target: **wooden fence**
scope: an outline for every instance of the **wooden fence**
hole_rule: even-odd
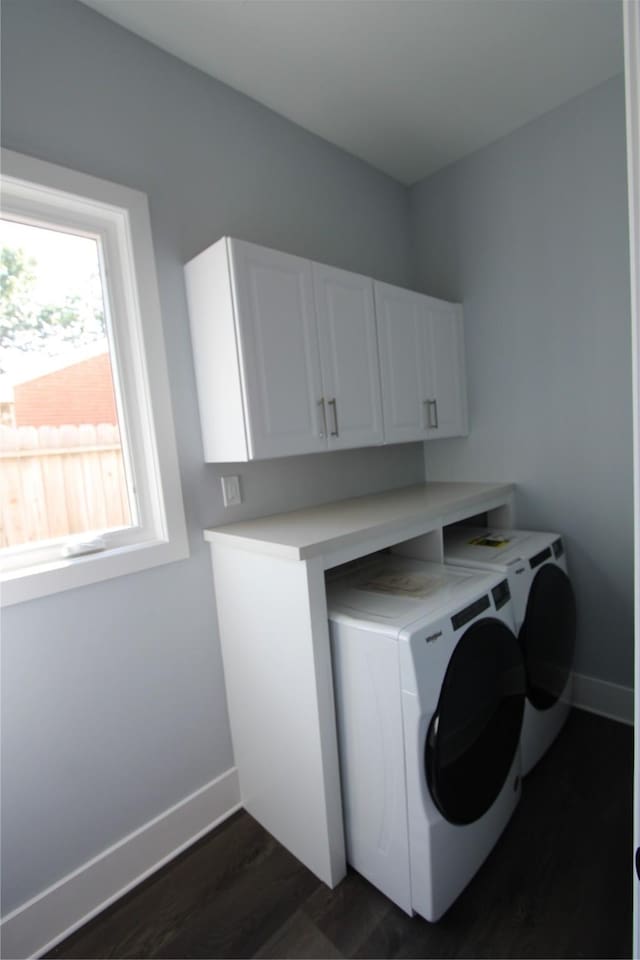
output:
[[[130,514],[118,427],[110,424],[97,425],[24,427],[0,427],[0,548],[93,530],[119,527],[130,524]]]

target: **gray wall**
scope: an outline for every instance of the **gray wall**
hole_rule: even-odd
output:
[[[239,467],[247,503],[233,511],[223,511],[218,480],[221,468],[203,464],[182,271],[183,262],[226,233],[399,283],[408,282],[409,257],[407,191],[396,183],[253,102],[170,57],[80,5],[66,0],[4,0],[2,7],[2,145],[145,191],[149,197],[191,552],[190,560],[6,609],[2,618],[3,743],[3,910],[7,912],[233,764],[216,632],[209,555],[200,535],[204,526],[423,480],[423,457],[420,445],[298,458]]]
[[[470,438],[425,445],[427,479],[512,480],[518,485],[517,514],[520,525],[564,532],[579,604],[579,643],[575,668],[583,674],[633,686],[632,455],[630,324],[623,81],[620,76],[569,102],[504,139],[416,185],[411,192],[416,277],[420,288],[434,295],[464,301],[470,420]]]

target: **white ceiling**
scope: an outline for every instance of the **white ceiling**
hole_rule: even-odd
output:
[[[620,4],[615,0],[83,0],[89,6],[141,36],[408,185],[475,150],[623,70],[623,46]]]

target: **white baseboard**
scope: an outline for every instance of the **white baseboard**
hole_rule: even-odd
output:
[[[572,702],[575,707],[615,720],[632,725],[634,721],[634,692],[633,688],[574,673],[573,678],[573,691]]]
[[[0,923],[2,956],[14,960],[40,956],[184,850],[241,807],[237,769],[231,769],[185,798],[7,915]]]

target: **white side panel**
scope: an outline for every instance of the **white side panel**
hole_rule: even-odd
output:
[[[317,452],[326,449],[319,403],[322,395],[319,352],[313,294],[311,261],[236,240],[229,240],[234,300],[236,309],[250,457],[256,459]]]
[[[347,859],[352,866],[406,912],[411,913],[411,898],[405,786],[404,753],[400,685],[396,641],[343,623],[330,622],[347,851]]]
[[[464,318],[464,310],[462,304],[457,304],[457,328],[458,332],[457,353],[457,359],[460,382],[460,393],[461,415],[460,423],[461,429],[461,435],[468,435],[469,431],[469,418],[467,384],[467,373]]]
[[[324,388],[327,409],[330,449],[336,449],[378,444],[383,442],[382,410],[373,282],[370,278],[313,263],[313,271]]]
[[[205,461],[244,461],[249,458],[244,425],[244,413],[226,244],[224,237],[185,265],[185,276],[204,451]]]
[[[515,526],[515,522],[513,503],[508,503],[487,511],[487,523],[489,527],[494,527],[508,529]],[[466,389],[465,391],[465,410],[466,408]]]
[[[391,548],[391,553],[428,562],[444,563],[443,538],[442,527],[428,533],[402,541]]]
[[[426,321],[421,295],[376,281],[374,285],[378,331],[384,420],[385,440],[390,443],[425,439],[427,434],[427,413],[426,402],[428,398],[426,361],[424,355],[424,326]]]
[[[324,580],[319,560],[306,564],[212,544],[212,560],[233,745],[243,805],[258,821],[323,881],[333,887],[345,875],[345,866],[339,769]]]
[[[431,376],[433,407],[431,412],[428,439],[442,438],[462,435],[467,432],[466,393],[464,382],[462,311],[460,305],[425,297],[425,305],[429,319],[428,360]]]

